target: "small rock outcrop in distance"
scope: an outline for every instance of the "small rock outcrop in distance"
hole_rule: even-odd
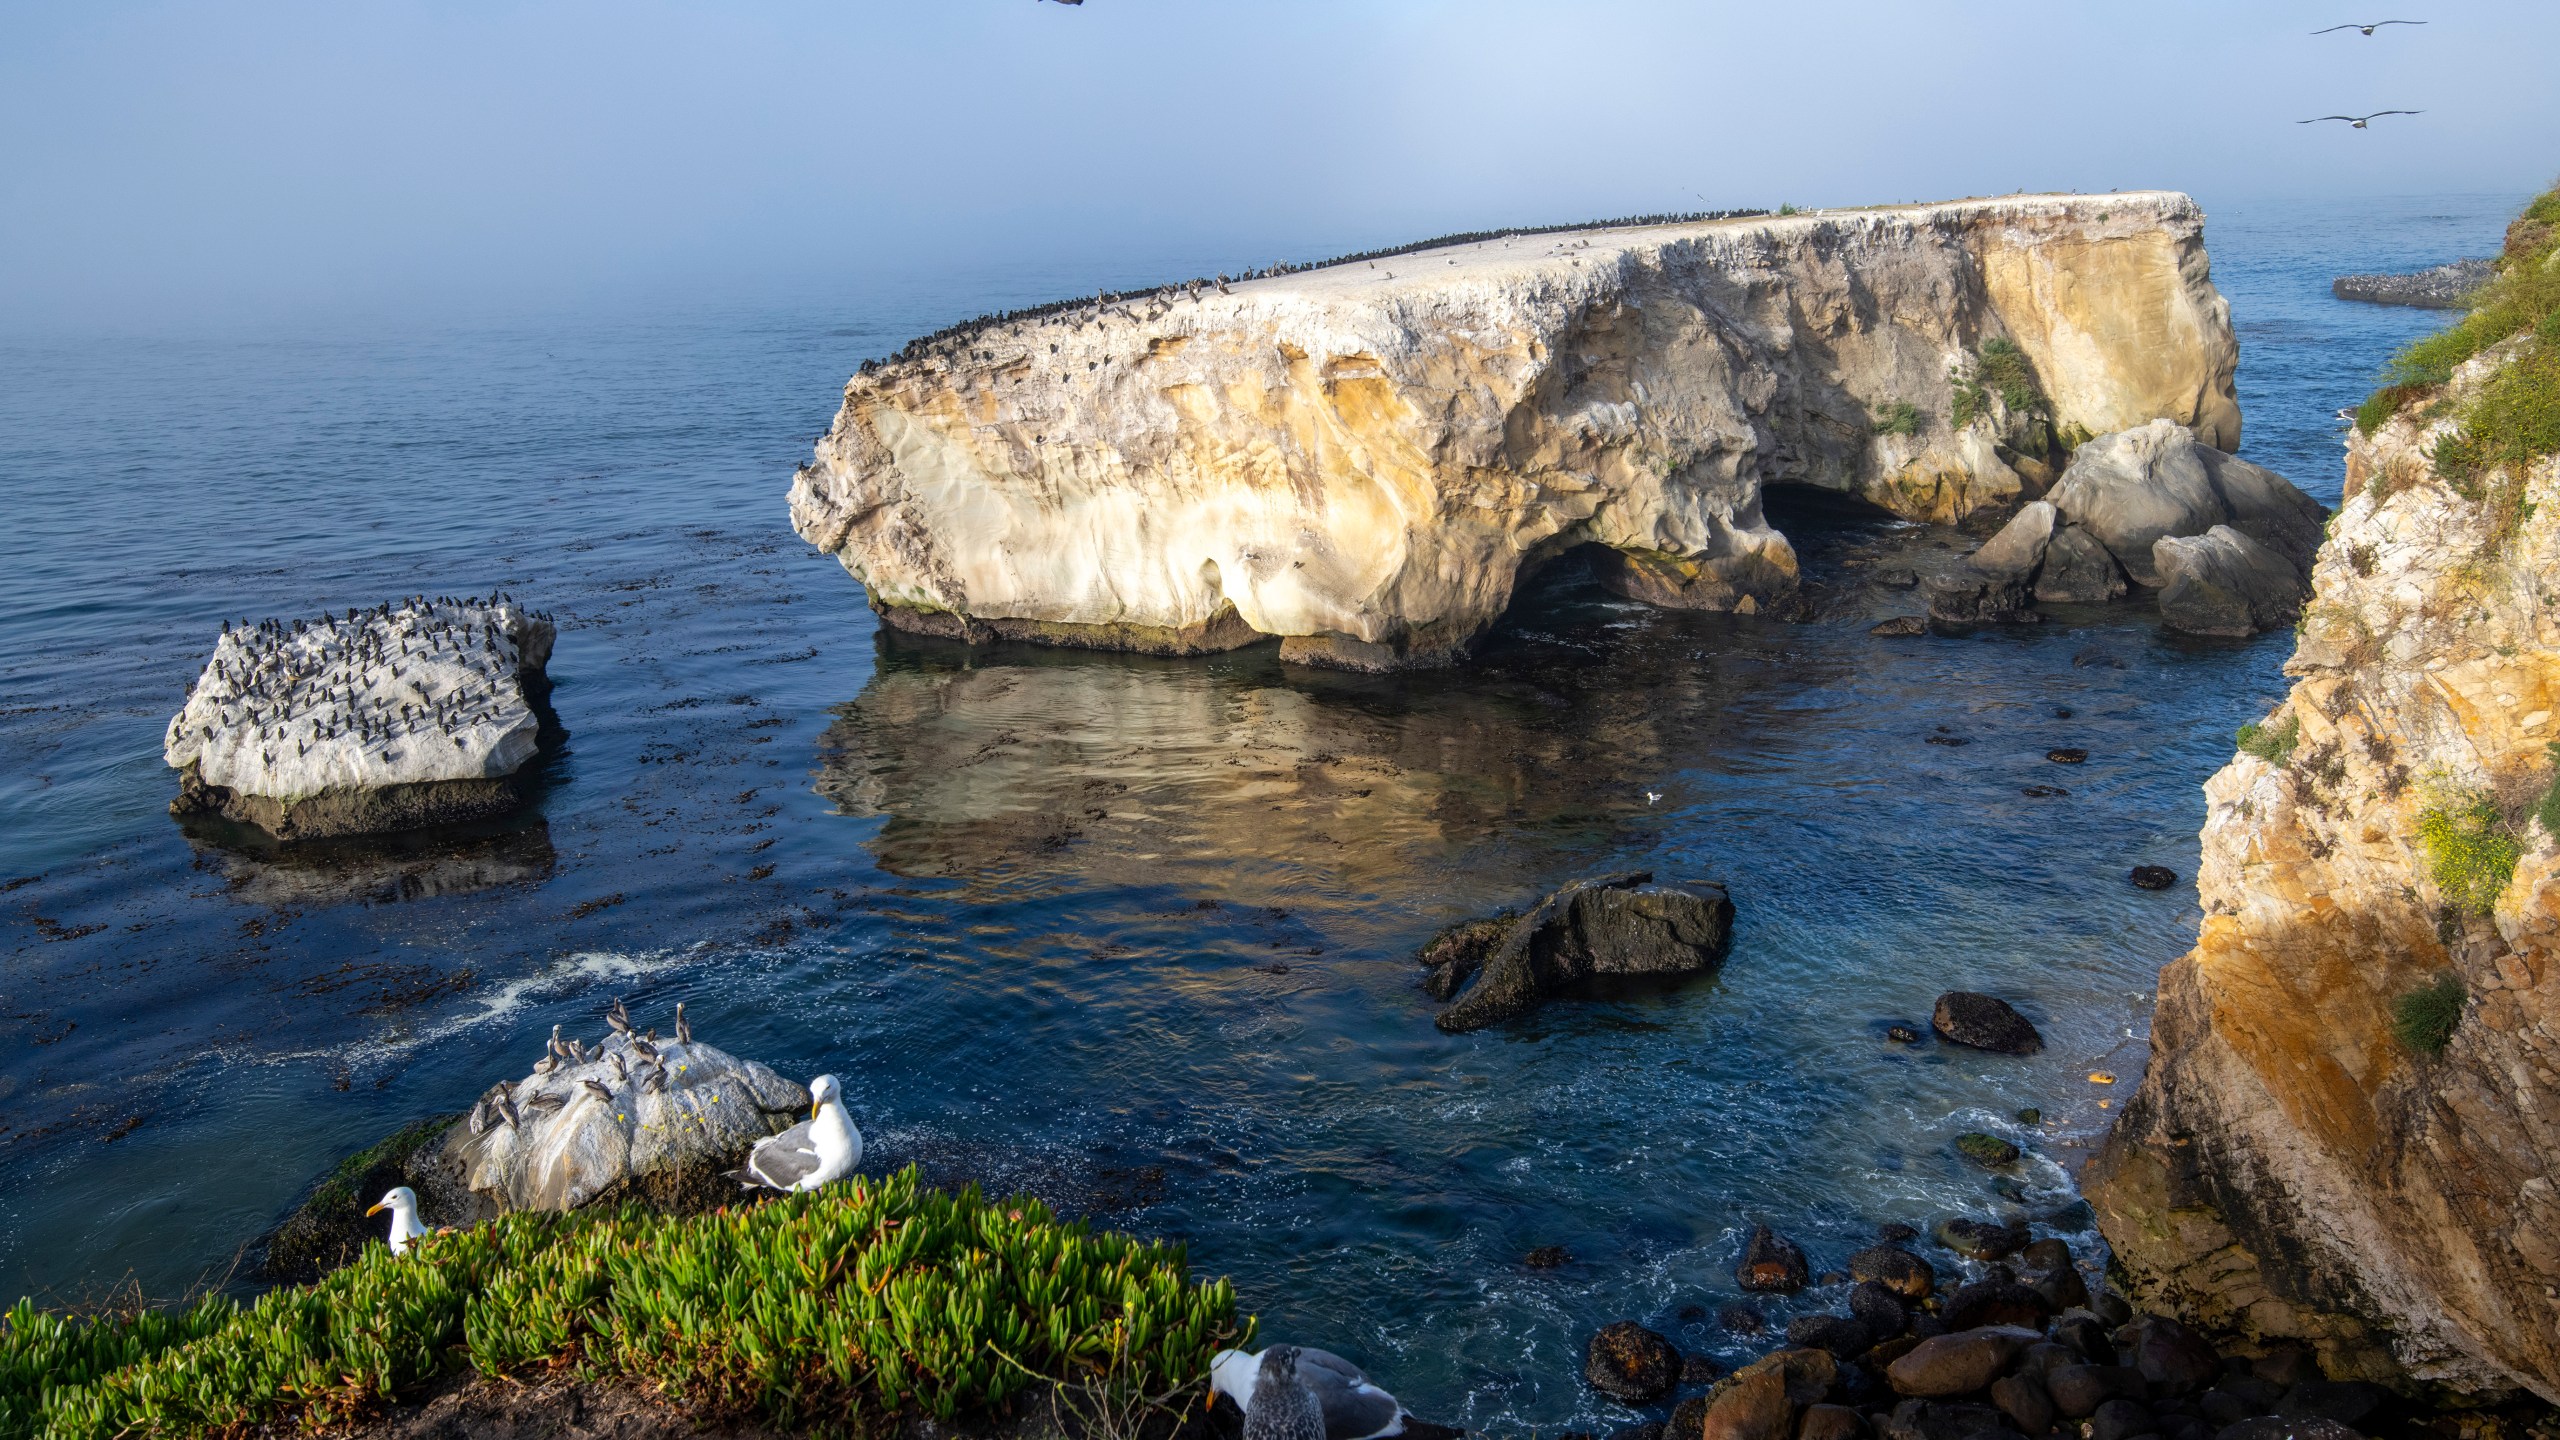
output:
[[[538,750],[542,721],[536,709],[556,631],[551,620],[503,599],[417,599],[307,621],[229,624],[164,737],[164,759],[182,775],[172,814],[216,813],[288,840],[406,829],[504,814],[521,800],[512,778]]]
[[[2492,277],[2494,262],[2486,259],[2463,259],[2407,273],[2349,275],[2333,279],[2332,292],[2336,298],[2375,304],[2438,309],[2462,309],[2470,296]]]
[[[2166,418],[2225,448],[2239,442],[2228,309],[2209,282],[2199,209],[2182,194],[2041,196],[1513,236],[1221,285],[1163,289],[956,329],[858,374],[789,497],[795,528],[859,578],[886,625],[914,633],[1187,655],[1280,638],[1283,659],[1364,670],[1451,663],[1505,609],[1521,576],[1570,548],[1601,546],[1607,582],[1650,603],[1751,612],[1794,590],[1797,558],[1761,511],[1765,483],[1805,484],[1858,495],[1906,517],[1945,521],[2012,505],[2049,482],[2073,438]]]
[[[2437,463],[2472,398],[2538,343],[2528,333],[2461,365],[2441,394],[2349,436],[2345,499],[2318,559],[2283,702],[2209,783],[2196,888],[2204,916],[2193,950],[2161,971],[2146,1074],[2084,1177],[2084,1188],[2137,1299],[2212,1335],[2313,1346],[2330,1378],[2560,1400],[2560,871],[2552,765],[2560,713],[2560,461],[2548,456],[2482,475],[2446,476]]]
[[[1673,979],[1711,971],[1721,964],[1729,944],[1733,907],[1723,887],[1709,881],[1692,890],[1653,886],[1650,873],[1634,872],[1572,882],[1515,919],[1469,922],[1441,933],[1417,957],[1432,967],[1424,988],[1436,998],[1460,995],[1434,1022],[1446,1033],[1463,1033],[1515,1018],[1553,999],[1588,997],[1612,982]]]
[[[2044,1044],[2034,1025],[2005,1001],[1977,992],[1955,991],[1940,995],[1933,1008],[1931,1027],[1950,1043],[2007,1054],[2027,1055],[2039,1052]]]

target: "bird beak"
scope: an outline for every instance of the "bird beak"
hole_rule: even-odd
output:
[[[383,1204],[378,1202],[367,1209],[365,1215],[370,1216],[381,1212],[387,1207]]]

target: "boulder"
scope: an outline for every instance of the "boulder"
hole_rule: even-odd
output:
[[[1982,1132],[1965,1132],[1955,1137],[1954,1146],[1964,1158],[1986,1169],[2000,1169],[2014,1164],[2022,1156],[2019,1147],[2004,1138]]]
[[[1679,1354],[1663,1336],[1633,1321],[1619,1321],[1603,1327],[1587,1343],[1585,1377],[1593,1389],[1629,1405],[1648,1405],[1669,1394],[1678,1383],[1682,1368]]]
[[[1850,1359],[1864,1351],[1875,1338],[1861,1321],[1852,1317],[1827,1314],[1798,1316],[1790,1322],[1785,1333],[1791,1346],[1820,1349],[1840,1359]]]
[[[2090,1417],[2084,1432],[2085,1440],[2130,1440],[2134,1437],[2157,1433],[2158,1423],[2152,1412],[2140,1402],[2126,1398],[2113,1398],[2102,1403]]]
[[[2050,1305],[2056,1314],[2087,1304],[2091,1296],[2076,1267],[2066,1266],[2038,1275],[2028,1282]]]
[[[1655,886],[1649,873],[1637,872],[1573,882],[1508,924],[1499,944],[1455,951],[1442,962],[1450,977],[1438,987],[1460,997],[1435,1020],[1443,1032],[1463,1033],[1514,1018],[1554,999],[1588,997],[1614,984],[1682,978],[1712,971],[1723,962],[1731,934],[1733,907],[1723,887],[1709,882],[1691,890]],[[1482,966],[1470,987],[1460,967],[1472,954]]]
[[[1802,1250],[1767,1226],[1755,1227],[1736,1266],[1735,1279],[1742,1290],[1754,1293],[1792,1293],[1803,1289],[1810,1279],[1809,1267]]]
[[[2251,537],[2227,525],[2217,525],[2199,536],[2162,538],[2154,544],[2154,570],[2158,573],[2160,614],[2171,627],[2196,635],[2242,636],[2292,625],[2311,591],[2304,572]]]
[[[2175,871],[2167,867],[2152,865],[2140,865],[2131,868],[2127,880],[2137,888],[2154,891],[2168,890],[2177,883],[2178,877]]]
[[[2022,1326],[2041,1331],[2054,1312],[2050,1302],[2037,1290],[2013,1280],[1986,1278],[1959,1287],[1947,1300],[1942,1318],[1952,1332],[1988,1326]]]
[[[2035,1241],[2023,1248],[2018,1257],[2021,1264],[2030,1270],[2047,1272],[2072,1267],[2073,1259],[2067,1242],[2057,1238],[2048,1238]]]
[[[1811,1405],[1828,1397],[1839,1380],[1841,1371],[1837,1358],[1824,1350],[1809,1348],[1789,1348],[1775,1351],[1737,1370],[1723,1385],[1729,1386],[1749,1377],[1766,1372],[1774,1372],[1781,1376],[1790,1401],[1797,1406]]]
[[[1895,616],[1879,622],[1869,628],[1869,635],[1887,638],[1908,638],[1928,634],[1928,623],[1924,618],[1913,616]]]
[[[2387,1393],[2370,1382],[2350,1381],[2305,1380],[2291,1387],[2273,1407],[2276,1416],[2293,1419],[2323,1419],[2347,1426],[2361,1425],[2382,1405]]]
[[[1922,586],[1931,621],[1949,625],[2016,622],[2033,618],[2028,580],[2020,573],[1986,573],[1967,564],[1927,577]]]
[[[1754,1369],[1740,1373],[1710,1401],[1702,1425],[1703,1440],[1790,1440],[1795,1428],[1795,1405],[1790,1401],[1785,1375],[1777,1369]]]
[[[2010,1440],[2015,1435],[2002,1412],[1990,1406],[1952,1403],[1914,1398],[1901,1402],[1881,1421],[1878,1428],[1885,1440]]]
[[[1928,1261],[1896,1244],[1881,1244],[1859,1251],[1849,1258],[1848,1271],[1854,1281],[1874,1283],[1906,1301],[1917,1301],[1930,1295],[1934,1286],[1934,1275]]]
[[[2024,1224],[1997,1225],[1964,1217],[1951,1217],[1937,1225],[1934,1235],[1938,1242],[1972,1259],[1987,1261],[1998,1260],[2014,1254],[2028,1242],[2029,1234]]]
[[[2109,1400],[2118,1398],[2141,1399],[2148,1393],[2139,1373],[2130,1367],[2091,1364],[2056,1367],[2045,1377],[2046,1388],[2057,1410],[2066,1417],[2077,1418],[2087,1417]]]
[[[2043,1435],[2052,1425],[2055,1414],[2052,1402],[2038,1379],[2024,1374],[2006,1376],[1994,1381],[1989,1388],[1990,1401],[2011,1419],[2021,1433],[2030,1436]]]
[[[2144,426],[2095,439],[2079,447],[2065,473],[2048,497],[2064,520],[2087,531],[2138,584],[2161,586],[2154,547],[2161,538],[2198,536],[2225,524],[2244,532],[2306,575],[2319,543],[2325,511],[2280,476],[2199,442],[2184,426],[2157,419]]]
[[[1865,1440],[1868,1430],[1864,1419],[1857,1411],[1846,1406],[1829,1404],[1817,1404],[1806,1408],[1799,1423],[1795,1440]]]
[[[1901,1334],[1907,1320],[1906,1309],[1901,1296],[1893,1289],[1878,1281],[1864,1279],[1852,1287],[1846,1304],[1849,1312],[1865,1329],[1872,1341],[1880,1341]]]
[[[2207,1341],[2177,1321],[2162,1317],[2150,1317],[2136,1323],[2129,1347],[2132,1364],[2157,1394],[2185,1395],[2213,1382],[2221,1372],[2220,1357]]]
[[[2043,1049],[2041,1037],[2033,1025],[2004,1001],[1980,993],[1956,991],[1940,995],[1932,1012],[1932,1027],[1941,1037],[1953,1043],[2006,1054],[2031,1055]]]
[[[1969,564],[1986,575],[2034,576],[2046,558],[2047,549],[2056,529],[2057,513],[2050,503],[2040,500],[2027,503],[2012,519],[1972,554]]]
[[[1923,1341],[1889,1366],[1886,1377],[1897,1393],[1928,1398],[1949,1398],[1983,1390],[2041,1337],[2034,1331],[2019,1327],[1998,1326],[1956,1331]]]
[[[2065,525],[2057,530],[2046,548],[2033,590],[2035,600],[2059,603],[2103,603],[2123,598],[2128,588],[2122,568],[2107,550],[2082,527]]]
[[[288,841],[393,831],[490,818],[519,805],[518,773],[538,752],[554,623],[505,599],[456,601],[419,599],[338,617],[227,626],[164,737],[164,762],[180,772],[180,794],[170,807],[174,815],[216,814]]]

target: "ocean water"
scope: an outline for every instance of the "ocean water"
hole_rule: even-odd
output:
[[[1952,558],[1967,541],[1797,498],[1774,506],[1804,551],[1817,606],[1804,623],[1649,612],[1552,574],[1463,670],[1383,679],[1289,669],[1262,650],[1188,662],[884,640],[848,577],[789,533],[782,491],[855,364],[926,328],[1095,277],[1027,275],[867,305],[367,335],[0,342],[0,485],[9,520],[0,609],[0,1299],[212,1284],[342,1154],[525,1070],[554,1022],[592,1034],[616,996],[651,1025],[684,1000],[704,1038],[798,1074],[838,1072],[876,1163],[1024,1188],[1105,1223],[1184,1240],[1202,1272],[1230,1275],[1268,1334],[1344,1350],[1432,1417],[1480,1427],[1599,1428],[1631,1418],[1579,1382],[1581,1342],[1598,1323],[1633,1317],[1730,1360],[1754,1345],[1717,1322],[1741,1236],[1769,1222],[1833,1268],[1884,1222],[2027,1215],[2083,1243],[2069,1173],[2140,1073],[2153,974],[2192,938],[2194,892],[2130,889],[2132,864],[2194,871],[2201,782],[2277,695],[2290,640],[2182,641],[2136,609],[2073,610],[2038,628],[1927,642],[1874,640],[1866,626],[1913,603],[1861,583],[1880,555]],[[430,842],[260,852],[189,836],[170,820],[158,739],[219,620],[499,587],[560,614],[554,702],[567,732],[521,818]],[[2207,238],[2243,345],[2244,454],[2336,499],[2340,423],[2387,352],[2442,317],[2332,301],[2330,276],[2490,252],[2518,196],[2214,206]],[[1455,1038],[1436,1033],[1410,952],[1437,927],[1623,867],[1729,884],[1740,912],[1731,960],[1713,980]],[[2008,995],[2042,1026],[2050,1048],[2026,1061],[1890,1043],[1882,1033],[1958,986]],[[2009,1134],[2032,1154],[2006,1195],[1948,1148],[1968,1128]],[[1762,1304],[1774,1324],[1838,1297]],[[1535,1271],[1521,1257],[1550,1244],[1573,1260]]]

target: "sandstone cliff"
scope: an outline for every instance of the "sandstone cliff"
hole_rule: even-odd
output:
[[[2550,794],[2560,690],[2560,476],[2548,455],[2496,468],[2436,461],[2480,448],[2515,369],[2560,340],[2547,320],[2544,340],[2507,339],[2435,383],[2381,398],[2412,407],[2351,440],[2347,497],[2319,554],[2285,704],[2243,738],[2245,750],[2210,781],[2199,888],[2205,917],[2195,950],[2162,972],[2148,1074],[2089,1173],[2088,1191],[2139,1301],[2242,1336],[2309,1338],[2333,1375],[2560,1398],[2560,863]]]
[[[889,623],[927,633],[1185,653],[1284,637],[1284,657],[1367,669],[1447,662],[1502,611],[1523,571],[1584,543],[1615,551],[1614,584],[1653,603],[1749,611],[1793,589],[1795,554],[1761,514],[1761,486],[1791,482],[1853,492],[1910,517],[1951,520],[2040,493],[2074,440],[2167,417],[2227,451],[2238,443],[2234,342],[2202,248],[2200,211],[2181,194],[2034,197],[1498,238],[1247,281],[1169,289],[968,329],[859,374],[789,497],[796,529],[851,570]]]

